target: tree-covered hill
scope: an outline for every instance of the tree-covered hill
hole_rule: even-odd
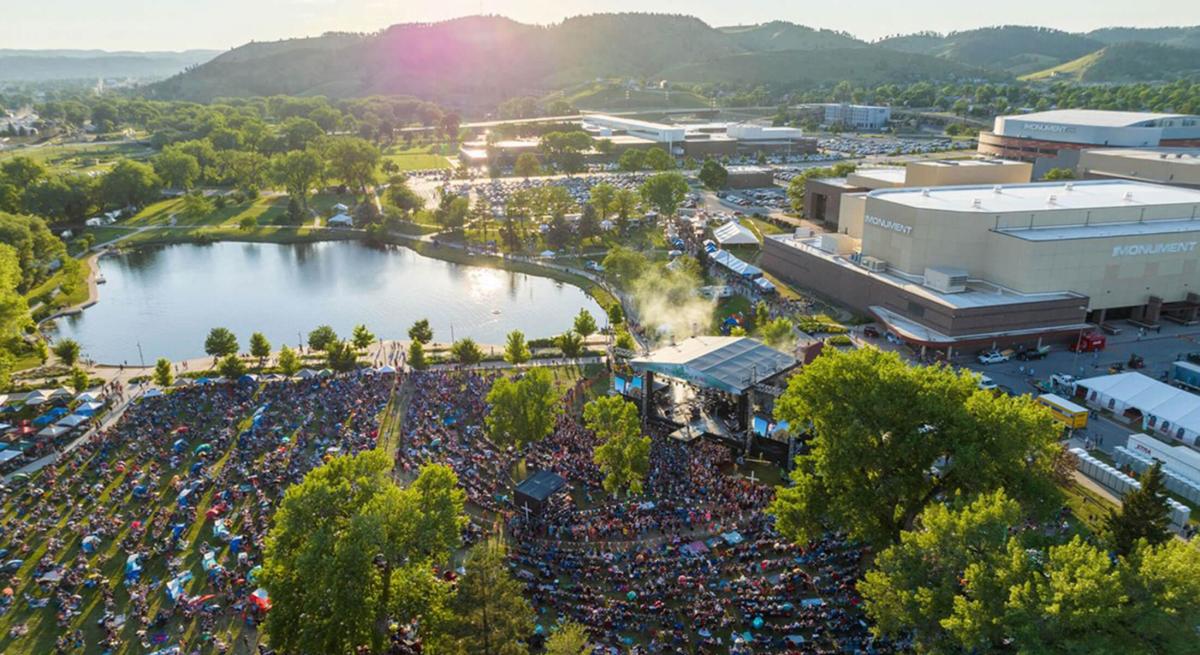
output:
[[[1026,76],[1026,80],[1062,79],[1093,83],[1118,83],[1144,81],[1163,81],[1200,74],[1200,49],[1136,42],[1126,42],[1115,44],[1066,63]]]

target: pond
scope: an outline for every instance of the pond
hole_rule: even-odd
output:
[[[580,288],[542,277],[483,267],[461,265],[427,257],[403,247],[377,248],[351,241],[285,245],[224,242],[210,245],[176,245],[143,249],[99,260],[101,273],[107,282],[99,287],[99,302],[79,315],[58,320],[58,338],[71,337],[81,343],[85,356],[101,363],[138,365],[139,345],[148,365],[160,356],[175,360],[204,357],[203,342],[211,327],[225,326],[234,332],[244,353],[252,331],[262,331],[276,348],[285,343],[294,347],[315,326],[328,324],[346,338],[356,324],[365,324],[378,338],[407,340],[407,330],[417,319],[429,319],[437,342],[470,336],[481,344],[503,345],[506,333],[519,328],[528,338],[549,337],[570,329],[580,308],[587,308],[603,326],[603,309]]]

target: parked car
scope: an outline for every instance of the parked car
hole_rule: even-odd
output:
[[[1009,360],[1009,357],[1003,353],[995,351],[992,352],[981,354],[977,358],[980,364],[989,365],[991,364],[1002,363]]]
[[[1017,359],[1025,361],[1039,360],[1044,358],[1050,353],[1051,347],[1047,345],[1036,348],[1022,350],[1017,353]]]
[[[1053,374],[1050,378],[1050,382],[1057,387],[1065,387],[1069,388],[1074,386],[1076,379],[1074,376],[1067,374]]]
[[[871,338],[877,338],[881,336],[878,329],[873,326],[869,325],[863,328],[863,336]]]
[[[997,389],[997,385],[990,377],[986,375],[981,375],[977,386],[982,390],[993,390]]]

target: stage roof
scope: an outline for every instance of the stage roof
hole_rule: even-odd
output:
[[[551,471],[540,471],[530,476],[516,487],[516,492],[527,496],[537,502],[544,503],[552,495],[565,486],[566,482],[563,478]]]
[[[660,348],[645,356],[630,360],[631,367],[638,372],[648,371],[733,394],[742,394],[755,384],[796,366],[797,360],[793,357],[748,337],[728,337],[705,336],[690,338],[677,344]]]

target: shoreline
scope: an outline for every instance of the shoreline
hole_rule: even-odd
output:
[[[531,260],[527,258],[471,252],[465,246],[429,240],[420,237],[388,232],[382,245],[404,247],[422,256],[464,266],[478,266],[543,277],[577,287],[606,311],[612,304],[621,302],[619,297],[606,283],[589,272]],[[131,231],[129,237],[149,231],[166,234],[161,238],[144,239],[128,246],[132,248],[186,244],[198,245],[224,242],[243,243],[272,243],[282,245],[323,242],[352,241],[366,242],[366,231],[358,229],[272,227],[268,233],[218,230],[206,230],[198,234],[190,228],[154,228]],[[67,308],[38,322],[38,327],[51,320],[79,314],[100,301],[97,279],[100,273],[99,259],[121,247],[127,236],[97,246],[87,253],[83,261],[88,267],[87,281],[89,294],[86,301]],[[406,352],[410,341],[393,339],[374,343],[368,347],[367,357],[375,356],[381,343],[388,346],[399,345]],[[172,361],[173,366],[182,364],[211,367],[211,357],[203,356]],[[121,370],[122,363],[94,362],[90,368],[96,372]],[[124,372],[140,371],[139,375],[151,374],[155,366],[151,364],[145,367],[124,365]],[[480,344],[481,349],[494,353],[503,351],[503,344]],[[451,344],[436,342],[429,345],[430,349],[448,349]],[[221,236],[208,242],[202,236],[217,232]],[[268,360],[274,362],[279,352],[274,350]],[[600,335],[593,335],[589,344]],[[172,233],[187,230],[184,234]]]

